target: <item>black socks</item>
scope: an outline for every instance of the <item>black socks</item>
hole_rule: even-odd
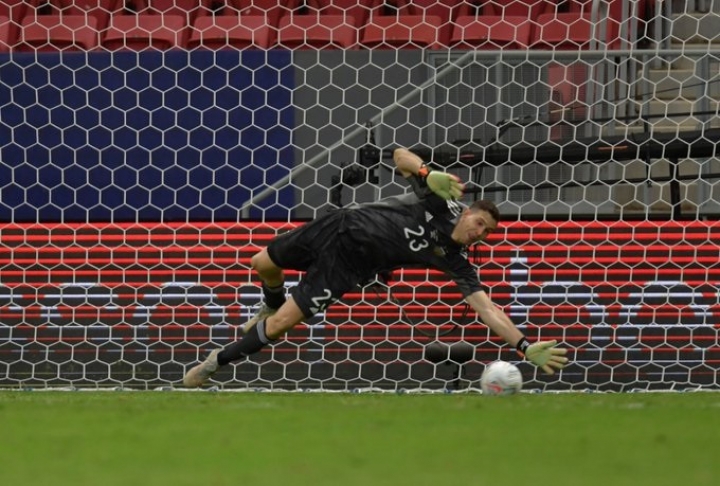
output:
[[[282,284],[276,287],[268,287],[263,282],[262,286],[262,290],[264,299],[264,303],[269,307],[276,310],[280,308],[286,301],[285,288]]]
[[[263,319],[254,326],[239,340],[225,347],[218,355],[218,364],[223,366],[231,362],[236,361],[256,353],[272,341],[267,336],[265,330],[265,322]],[[262,283],[262,289],[265,305],[273,309],[277,310],[285,303],[286,299],[285,288],[282,284],[276,287],[270,287]]]
[[[225,347],[218,355],[217,359],[219,365],[223,366],[229,363],[249,356],[259,351],[265,346],[273,341],[266,336],[265,329],[265,322],[263,319],[254,326],[239,340]]]

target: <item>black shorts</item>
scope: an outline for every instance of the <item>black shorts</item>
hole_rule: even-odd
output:
[[[367,280],[369,276],[352,261],[353,252],[357,251],[349,233],[345,230],[343,222],[345,213],[342,209],[331,212],[304,225],[278,236],[269,243],[267,250],[272,262],[281,268],[305,272],[297,286],[290,289],[291,294],[307,319],[324,310],[327,306],[341,298],[345,293],[356,288],[358,284]]]

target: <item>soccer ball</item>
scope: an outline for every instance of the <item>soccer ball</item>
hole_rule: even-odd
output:
[[[523,380],[522,375],[518,367],[508,362],[502,361],[496,361],[486,366],[480,380],[481,388],[484,395],[510,395],[518,393],[521,389],[523,384]]]

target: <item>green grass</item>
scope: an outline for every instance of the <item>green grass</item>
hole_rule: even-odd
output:
[[[123,392],[4,392],[0,392],[0,486],[122,485],[127,486],[361,485],[622,486],[695,486],[720,484],[720,393],[629,394],[526,394],[510,397],[483,397],[479,395],[421,395]]]

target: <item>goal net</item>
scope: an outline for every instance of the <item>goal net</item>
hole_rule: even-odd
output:
[[[261,301],[258,278],[249,269],[250,258],[276,235],[336,208],[409,191],[392,169],[392,148],[407,147],[468,183],[463,202],[490,198],[504,214],[500,231],[468,253],[493,299],[531,340],[556,339],[570,350],[571,365],[549,377],[522,361],[469,310],[449,278],[435,271],[406,269],[354,291],[252,358],[224,368],[212,383],[226,389],[409,390],[474,390],[485,364],[498,359],[519,363],[527,388],[545,390],[608,390],[717,388],[719,360],[720,204],[718,159],[720,80],[720,1],[585,0],[403,1],[241,1],[3,0],[0,11],[0,387],[174,387],[206,353],[240,338],[240,325],[257,311]],[[303,277],[289,271],[288,289]]]

